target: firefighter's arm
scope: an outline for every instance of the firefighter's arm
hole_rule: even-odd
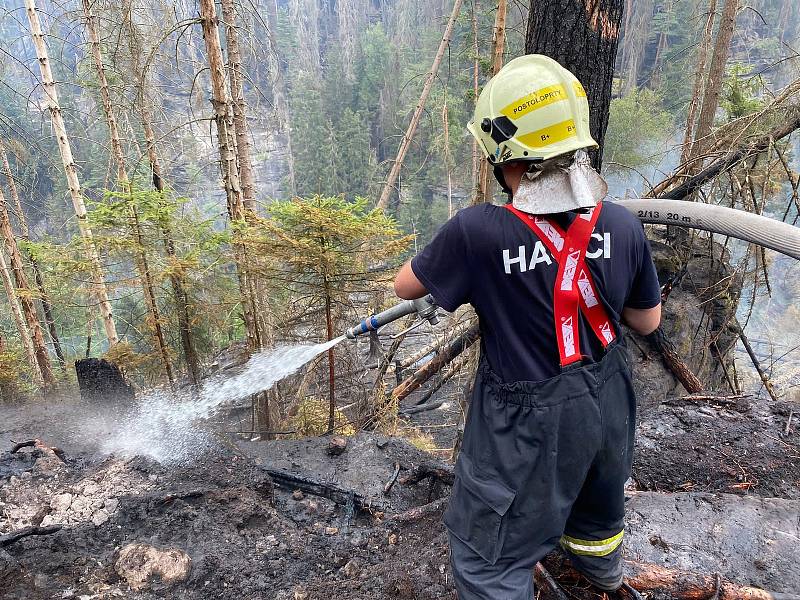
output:
[[[636,309],[627,307],[623,308],[622,317],[623,322],[637,333],[641,335],[647,335],[653,332],[659,326],[661,319],[661,303],[655,307],[647,309]]]
[[[428,291],[415,275],[412,269],[410,259],[402,266],[395,279],[394,284],[394,289],[397,296],[403,299],[415,299],[420,298],[428,294]]]

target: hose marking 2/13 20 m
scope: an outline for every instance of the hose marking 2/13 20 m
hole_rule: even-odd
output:
[[[715,205],[677,200],[649,199],[627,199],[613,201],[628,210],[644,223],[668,225],[698,229],[747,241],[776,251],[796,259],[800,260],[800,229],[789,224],[770,218],[743,211]]]

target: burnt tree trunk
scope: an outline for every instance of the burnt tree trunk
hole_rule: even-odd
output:
[[[526,53],[548,55],[569,70],[580,80],[587,92],[590,110],[591,133],[600,146],[599,150],[590,152],[593,166],[599,170],[601,166],[603,143],[608,123],[614,68],[618,45],[620,24],[623,12],[624,0],[546,0],[539,2],[533,2],[529,13],[525,47]]]
[[[33,253],[28,249],[25,253],[34,275],[34,279],[38,292],[50,338],[62,372],[66,373],[66,363],[59,337],[55,325],[55,321],[49,296],[46,290],[39,263]],[[22,240],[27,241],[31,240],[26,217],[23,210],[16,184],[2,139],[0,139],[0,162],[15,207]]]
[[[135,400],[135,392],[117,365],[105,359],[87,358],[75,362],[76,375],[82,399],[87,402],[102,402],[131,401]]]
[[[192,321],[189,306],[189,299],[182,267],[177,255],[170,217],[165,215],[159,224],[163,237],[163,244],[170,263],[169,276],[173,292],[182,347],[188,375],[192,383],[197,383],[200,378],[200,368],[191,325]],[[130,19],[132,7],[129,3],[124,13],[127,17],[125,24],[128,28],[128,38],[130,53],[132,57],[132,69],[136,82],[136,102],[142,125],[153,186],[162,196],[161,201],[166,203],[165,187],[159,155],[156,148],[155,134],[151,118],[150,100],[146,92],[147,88],[146,75],[139,61],[142,49],[136,27]]]

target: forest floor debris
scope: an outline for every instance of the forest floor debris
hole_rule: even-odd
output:
[[[125,458],[101,455],[95,446],[103,440],[77,440],[58,417],[70,407],[62,403],[48,410],[26,407],[0,407],[0,438],[7,441],[0,453],[0,535],[35,527],[63,526],[47,535],[19,538],[0,550],[0,597],[12,599],[91,598],[267,598],[281,600],[336,598],[340,600],[388,599],[453,600],[454,594],[447,556],[447,538],[440,519],[450,490],[451,470],[403,439],[364,433],[348,438],[344,452],[333,456],[328,452],[330,438],[225,444],[188,464],[167,466],[145,457]],[[645,412],[642,418],[634,486],[655,491],[631,491],[625,556],[663,569],[692,571],[704,576],[791,594],[800,590],[800,523],[800,476],[796,459],[797,433],[783,434],[788,406],[771,405],[746,415],[720,405],[711,416],[701,411],[706,405],[663,405]],[[445,409],[415,415],[431,424],[452,418]],[[453,428],[432,429],[436,445],[444,447]],[[573,589],[566,582],[568,597],[590,600],[579,584]],[[11,454],[12,440],[41,439]],[[301,490],[293,482],[302,480],[320,487]],[[652,592],[650,599],[669,598],[669,594]],[[49,448],[64,448],[63,461]],[[339,491],[325,497],[318,490]]]

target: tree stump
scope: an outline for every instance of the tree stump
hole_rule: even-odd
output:
[[[88,358],[76,361],[75,368],[80,391],[82,399],[87,402],[133,401],[135,397],[135,392],[117,365],[112,363],[105,359]]]

